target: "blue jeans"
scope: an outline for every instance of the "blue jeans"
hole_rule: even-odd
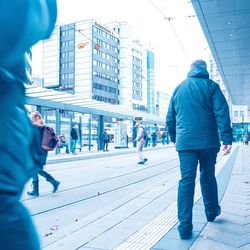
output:
[[[193,228],[192,221],[192,212],[194,199],[195,181],[197,169],[198,161],[200,165],[200,182],[204,205],[207,218],[216,215],[219,207],[218,200],[218,195],[217,184],[215,176],[215,168],[217,153],[219,152],[219,148],[209,148],[211,149],[190,150],[178,151],[179,156],[181,175],[181,180],[179,181],[178,196],[178,218],[180,223],[178,227],[180,234],[187,234],[191,232]]]
[[[60,143],[62,144],[58,147],[61,148],[65,147],[67,153],[68,151],[69,153],[69,147],[68,143]]]
[[[71,153],[75,153],[76,149],[76,144],[77,140],[75,139],[71,139],[71,143],[70,147],[71,149]]]

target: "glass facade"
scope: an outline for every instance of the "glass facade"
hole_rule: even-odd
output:
[[[59,89],[60,91],[64,91],[69,93],[74,94],[75,80],[75,24],[71,24],[69,25],[65,25],[60,27],[60,61],[59,82],[60,80]]]
[[[155,91],[154,74],[154,53],[147,51],[147,104],[149,113],[154,114],[156,114],[155,97]]]
[[[95,23],[92,27],[93,40],[92,44],[93,56],[92,65],[93,63],[92,78],[92,98],[96,100],[108,103],[115,104],[119,104],[119,96],[120,92],[119,87],[119,39],[113,36],[111,32],[103,27]]]

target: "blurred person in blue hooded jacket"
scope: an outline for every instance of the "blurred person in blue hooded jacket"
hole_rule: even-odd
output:
[[[57,13],[57,9],[56,0],[10,0],[6,1],[0,1],[0,70],[0,205],[0,250],[36,250],[40,249],[40,243],[29,213],[19,200],[22,194],[24,186],[28,180],[34,173],[35,168],[34,163],[35,152],[34,150],[35,146],[31,145],[32,139],[35,135],[30,123],[25,107],[25,89],[23,84],[26,80],[25,71],[25,52],[29,50],[39,40],[48,38],[53,30],[55,24]]]

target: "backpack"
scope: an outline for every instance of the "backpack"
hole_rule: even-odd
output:
[[[142,136],[144,140],[147,140],[148,136],[146,131],[144,130],[146,129],[143,129]]]
[[[42,143],[42,148],[46,151],[53,151],[58,144],[59,143],[59,139],[55,132],[53,128],[48,126],[45,126],[43,134]]]

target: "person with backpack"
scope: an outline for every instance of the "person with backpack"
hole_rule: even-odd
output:
[[[137,136],[135,140],[137,143],[137,152],[139,159],[138,165],[139,164],[143,164],[147,161],[149,160],[142,154],[144,142],[145,130],[142,124],[136,123],[135,126],[137,129]]]
[[[48,152],[42,148],[42,144],[44,133],[46,126],[44,121],[42,118],[41,114],[38,111],[32,112],[30,119],[32,124],[33,124],[34,134],[33,138],[32,143],[34,146],[34,158],[37,168],[37,172],[33,175],[32,179],[33,189],[34,190],[27,192],[28,195],[37,197],[38,195],[39,197],[39,181],[38,174],[44,177],[47,181],[51,183],[53,187],[53,193],[57,191],[59,186],[60,182],[54,179],[50,174],[43,170],[44,166],[46,163]]]
[[[25,89],[24,84],[26,80],[25,52],[29,51],[32,46],[40,40],[48,38],[52,32],[55,24],[57,13],[57,9],[56,0],[25,0],[19,1],[10,0],[6,1],[0,1],[0,56],[0,133],[0,219],[0,246],[1,250],[18,250],[22,249],[33,250],[40,250],[39,238],[29,213],[20,200],[25,185],[35,171],[35,163],[33,159],[33,153],[34,147],[30,143],[33,136],[33,131],[27,115],[25,104]],[[19,147],[15,151],[14,147]]]

